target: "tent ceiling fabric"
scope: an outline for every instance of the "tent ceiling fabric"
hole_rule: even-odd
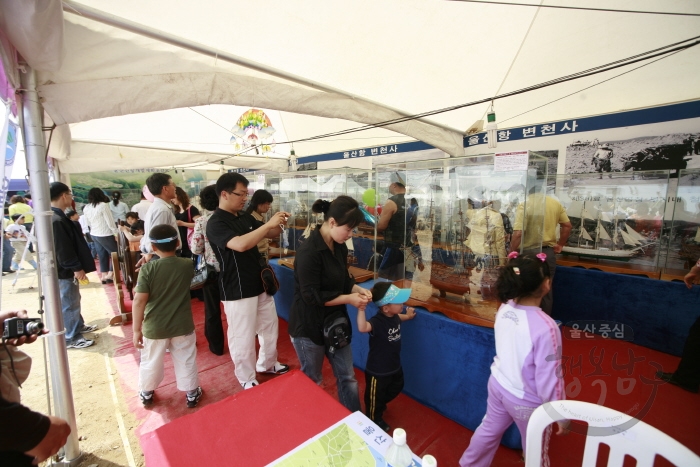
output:
[[[254,4],[203,0],[197,2],[164,0],[137,1],[81,0],[82,4],[125,19],[290,73],[402,111],[417,113],[473,101],[516,90],[696,36],[700,30],[700,17],[604,12],[414,0],[360,0],[342,3],[319,0],[259,1]],[[349,128],[396,117],[396,113],[384,107],[302,85],[199,54],[64,12],[65,57],[60,71],[39,73],[40,91],[47,112],[58,123],[74,123],[106,117],[212,104],[237,104],[281,111],[289,139],[296,138],[295,129],[306,136],[330,126]],[[646,62],[497,101],[495,107],[501,128],[607,113],[700,98],[700,47],[695,47],[610,80]],[[373,136],[402,138],[401,134],[425,141],[453,155],[461,152],[461,134],[444,128],[464,129],[485,116],[487,103],[429,117],[437,126],[415,121],[397,125],[390,130],[373,130]],[[700,2],[673,0],[544,0],[543,4],[618,9],[700,13]],[[331,151],[323,143],[295,144],[297,155],[315,154],[368,146],[361,132],[337,139]]]
[[[212,161],[215,154],[183,151],[177,151],[121,145],[98,144],[73,140],[70,158],[59,162],[61,169],[64,173],[82,173],[108,170],[148,168],[155,167],[170,167],[174,157],[180,158],[190,164],[201,164],[195,168],[201,169],[205,168],[204,162]],[[287,170],[288,161],[281,159],[250,157],[241,156],[225,160],[226,168],[234,167],[266,170],[277,172],[283,172]],[[110,165],[105,167],[104,160],[110,160]],[[179,164],[179,167],[187,167],[187,164]],[[218,154],[219,159],[223,156]]]

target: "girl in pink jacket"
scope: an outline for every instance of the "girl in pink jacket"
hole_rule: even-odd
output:
[[[561,333],[553,319],[541,310],[540,303],[552,286],[545,254],[519,256],[517,252],[509,253],[509,262],[500,271],[496,286],[501,305],[495,319],[495,333],[496,351],[488,385],[487,413],[472,437],[470,444],[460,459],[460,467],[490,466],[505,430],[515,421],[521,435],[523,451],[525,449],[527,424],[533,411],[544,402],[565,399],[564,380],[556,375],[556,367],[560,364],[561,344]],[[565,434],[566,423],[561,423],[556,434]],[[547,429],[545,444],[548,442],[551,429]],[[546,457],[546,444],[544,451]]]

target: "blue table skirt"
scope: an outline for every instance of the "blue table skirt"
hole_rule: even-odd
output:
[[[700,314],[700,286],[696,286],[689,290],[683,283],[656,280],[641,276],[622,275],[573,267],[557,267],[553,284],[554,303],[553,317],[566,323],[575,320],[605,320],[624,324],[632,328],[635,344],[674,355],[680,356],[690,328]]]
[[[683,283],[654,280],[641,276],[617,274],[572,267],[558,267],[553,284],[554,302],[553,317],[566,323],[576,320],[598,320],[618,322],[631,327],[634,332],[634,343],[680,357],[690,327],[700,314],[700,285],[688,290]],[[374,239],[355,237],[353,241],[358,267],[366,268],[374,252]],[[432,253],[433,259],[443,262],[453,256],[443,254],[443,250],[435,248]],[[302,232],[297,231],[296,239]]]
[[[486,412],[487,384],[495,351],[494,333],[492,329],[456,322],[437,313],[430,313],[419,307],[416,318],[402,324],[402,364],[405,375],[405,393],[416,400],[473,431],[477,428]],[[287,321],[293,297],[294,278],[292,269],[277,264],[277,260],[270,260],[280,283],[280,291],[274,296],[278,315]],[[355,366],[364,371],[369,348],[369,336],[356,330],[356,308],[347,306],[353,328],[352,350]],[[507,447],[521,449],[520,434],[513,424],[504,435],[502,442]],[[378,309],[371,303],[366,312],[368,317],[375,315]],[[372,288],[373,280],[359,284],[366,288]]]

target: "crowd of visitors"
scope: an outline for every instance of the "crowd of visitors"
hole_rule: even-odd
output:
[[[139,396],[145,407],[155,403],[155,391],[163,379],[165,353],[172,358],[178,389],[184,392],[186,407],[196,407],[204,393],[198,379],[196,342],[190,292],[196,256],[213,270],[202,291],[205,304],[205,335],[211,353],[224,356],[227,346],[234,365],[234,375],[244,390],[258,386],[257,373],[284,374],[290,367],[277,359],[278,321],[273,294],[263,274],[269,263],[269,241],[283,233],[290,212],[269,213],[274,196],[266,190],[256,190],[248,203],[248,180],[240,174],[228,173],[199,192],[200,211],[167,173],[155,173],[145,182],[154,200],[143,199],[129,210],[118,191],[110,198],[99,188],[90,189],[82,217],[75,210],[70,187],[57,181],[50,188],[58,277],[67,348],[82,349],[95,343],[83,335],[97,329],[83,322],[79,285],[96,268],[94,258],[98,258],[102,283],[114,281],[110,254],[118,249],[115,237],[121,230],[130,242],[139,242],[142,257],[133,305],[133,344],[140,351]],[[311,209],[324,219],[297,248],[294,267],[294,288],[288,331],[303,373],[320,386],[324,359],[328,359],[336,379],[339,400],[349,411],[361,410],[359,385],[355,377],[351,345],[352,331],[347,305],[357,308],[357,330],[369,334],[369,353],[366,361],[364,398],[366,415],[387,432],[391,429],[382,417],[389,403],[401,393],[405,383],[400,356],[402,323],[418,316],[413,308],[404,306],[411,289],[401,289],[387,281],[378,281],[371,290],[358,286],[348,270],[348,241],[365,216],[356,199],[341,195],[332,201],[317,199]],[[490,465],[504,431],[514,422],[519,429],[524,449],[529,416],[542,403],[565,398],[563,381],[556,373],[557,361],[549,358],[561,348],[561,332],[550,315],[554,257],[568,236],[571,224],[559,204],[545,199],[544,246],[541,253],[528,253],[529,239],[523,237],[523,211],[518,212],[511,246],[514,251],[523,242],[526,253],[510,252],[507,264],[499,270],[496,288],[501,305],[495,319],[496,352],[488,385],[487,413],[459,462],[463,466]],[[417,202],[406,206],[404,185],[398,179],[389,187],[392,197],[384,208],[378,226],[399,244],[416,241],[415,236],[402,234],[416,229]],[[26,245],[31,239],[31,207],[16,195],[9,210],[13,224],[3,224],[5,237],[15,253],[10,266],[18,270],[24,260],[37,267]],[[684,357],[676,373],[659,373],[658,377],[696,393],[697,321],[686,346]],[[689,287],[700,275],[700,262],[685,279]],[[371,301],[379,311],[368,319],[364,311]],[[553,230],[559,225],[564,240],[557,243]],[[557,434],[567,434],[567,422],[560,422]],[[405,209],[408,214],[401,223],[399,213]],[[226,340],[221,313],[226,315]],[[394,268],[397,264],[383,264],[380,269]],[[46,425],[47,419],[37,416],[37,422]],[[545,195],[533,191],[529,198]],[[0,400],[0,411],[9,404]],[[3,249],[3,272],[7,255]]]

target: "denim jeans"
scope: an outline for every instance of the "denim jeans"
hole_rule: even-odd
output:
[[[301,364],[301,370],[316,383],[320,385],[322,381],[322,368],[324,355],[328,358],[337,382],[339,400],[344,407],[353,412],[361,409],[359,395],[359,387],[354,372],[352,354],[350,345],[336,351],[332,354],[326,351],[325,346],[315,344],[310,338],[296,338],[292,337],[291,340]]]
[[[92,235],[93,242],[98,255],[100,266],[100,273],[106,273],[112,270],[111,261],[111,253],[117,252],[117,244],[115,239],[113,236],[105,237],[96,236]]]
[[[84,327],[84,321],[81,315],[81,297],[78,284],[72,279],[58,279],[61,302],[61,306],[64,324],[66,331],[65,335],[67,344],[82,337],[80,330]]]
[[[14,254],[14,249],[11,244],[10,240],[3,238],[2,255],[2,271],[10,271],[11,267],[12,258]]]

